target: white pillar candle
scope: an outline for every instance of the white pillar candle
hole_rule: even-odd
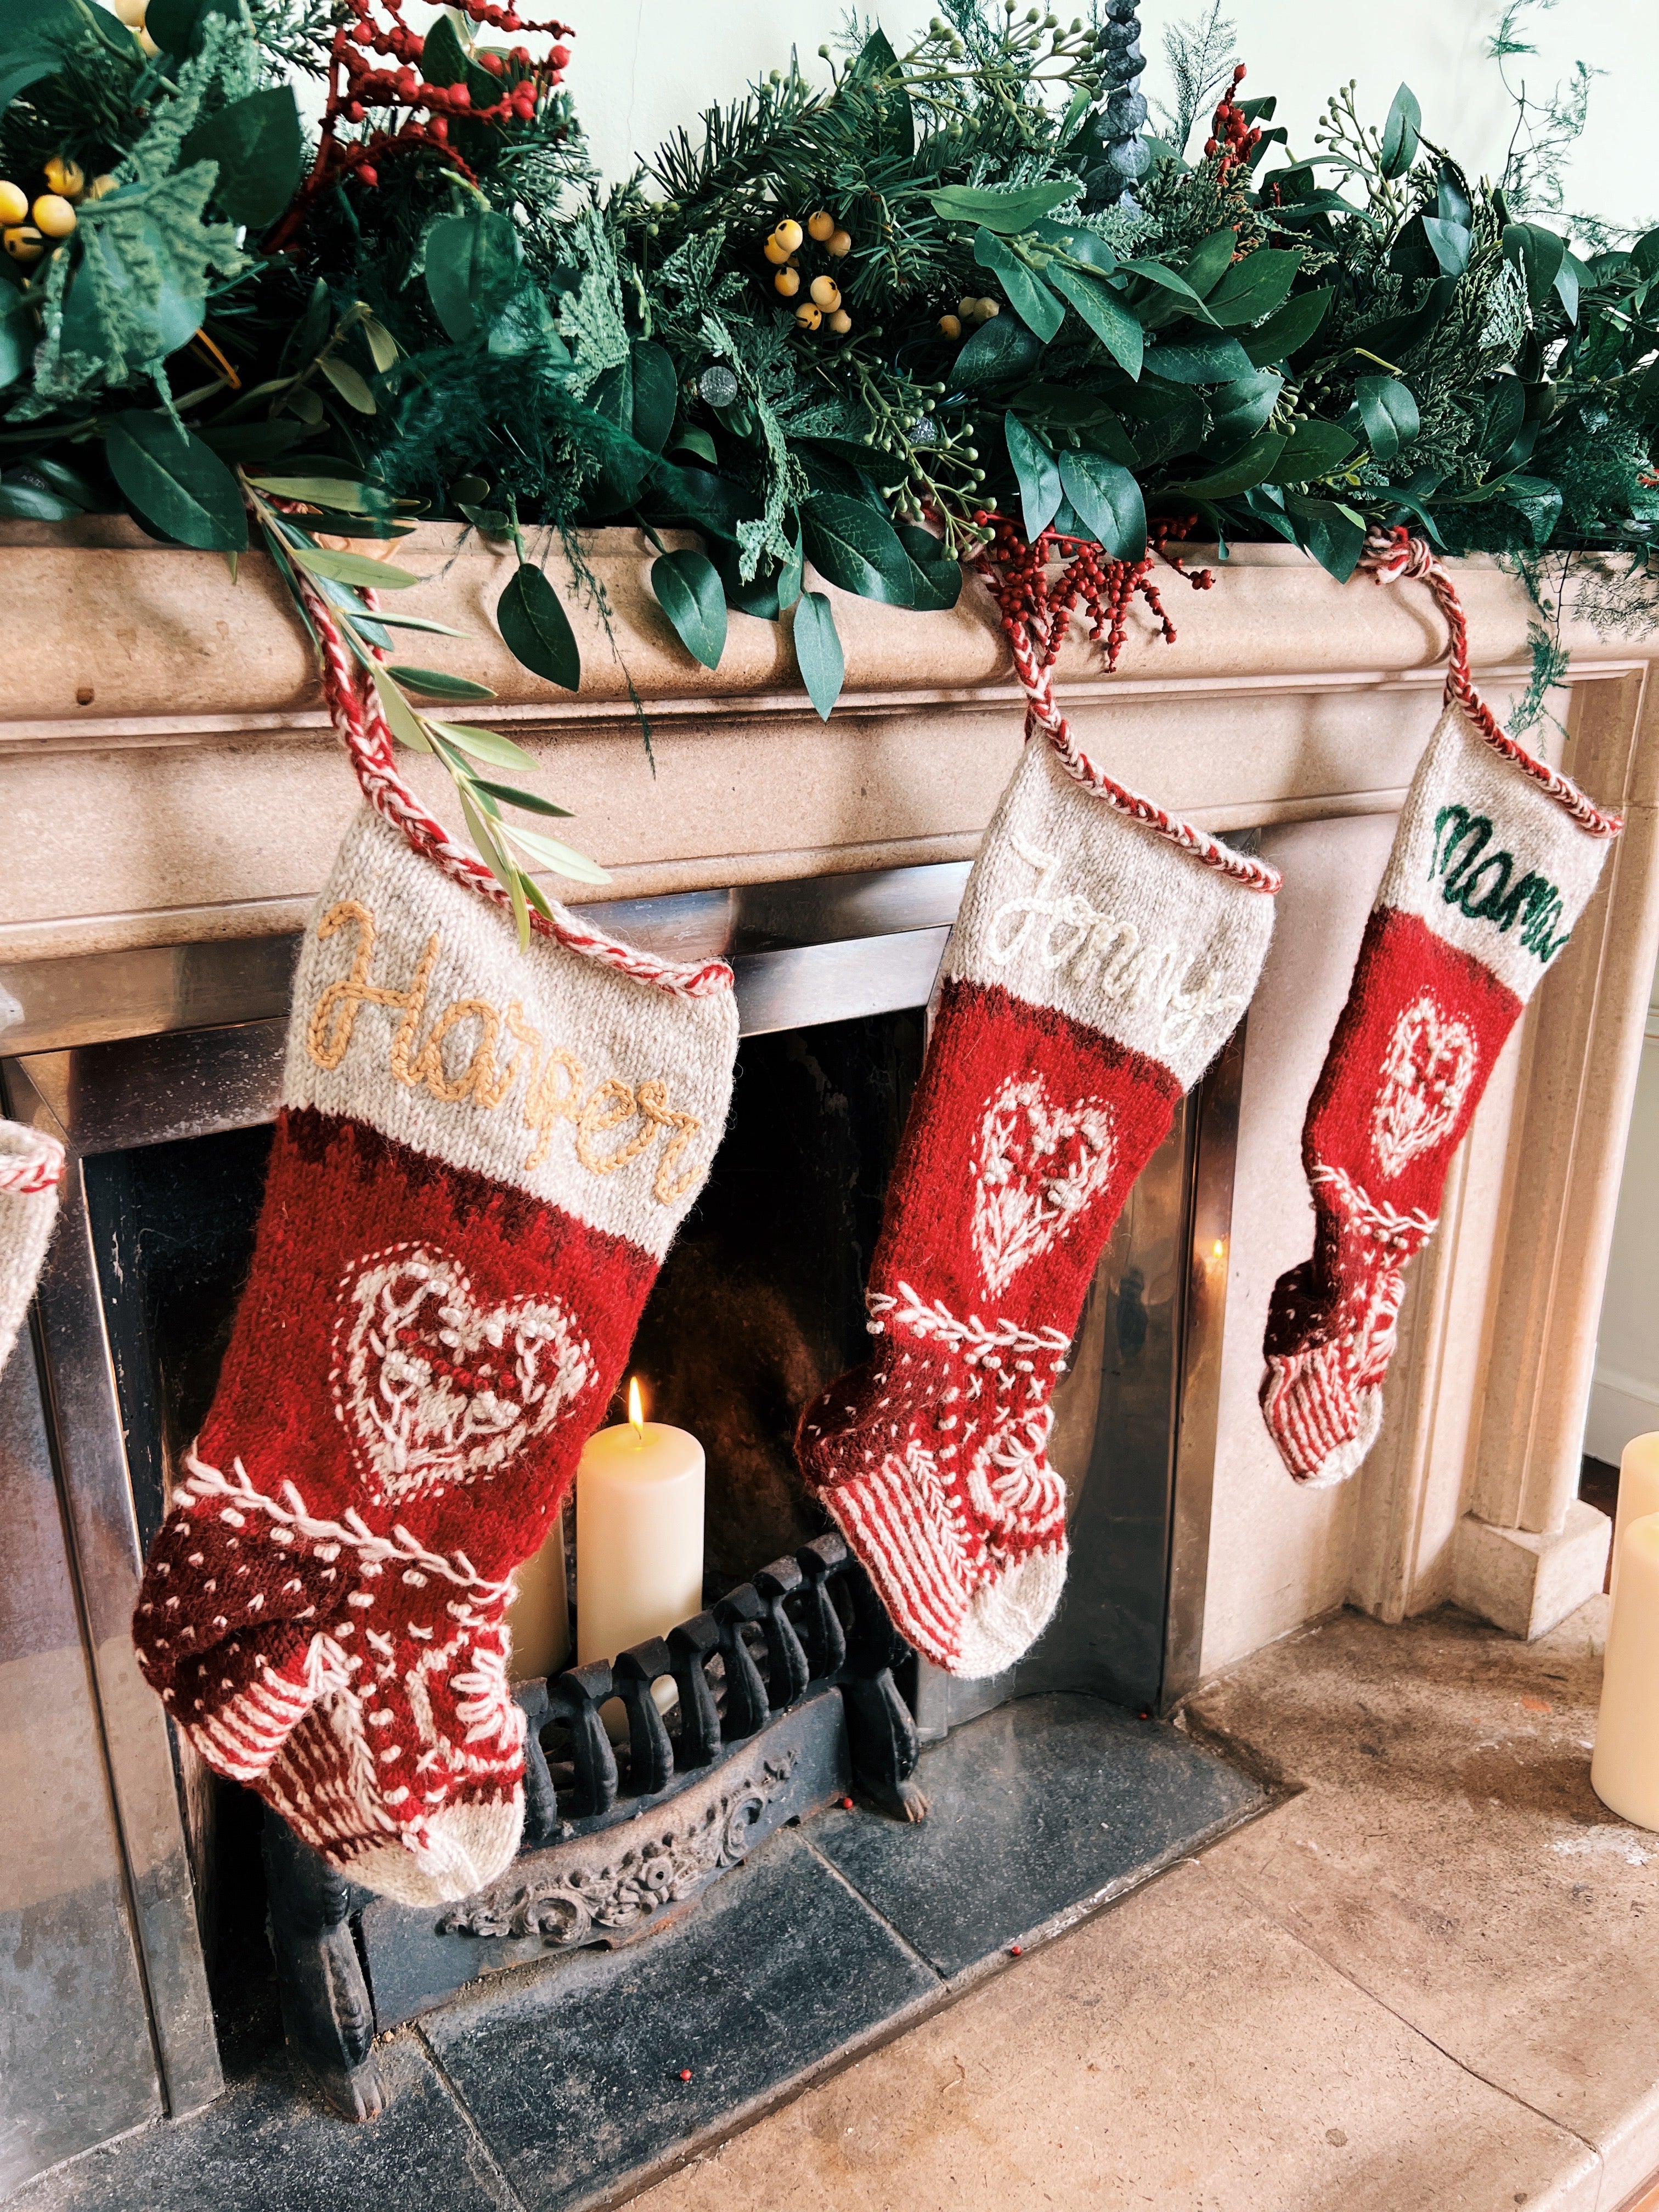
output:
[[[562,1511],[555,1516],[541,1549],[513,1571],[514,1595],[506,1615],[509,1638],[509,1677],[514,1684],[547,1677],[562,1669],[570,1653],[569,1618]]]
[[[1591,1772],[1592,1788],[1610,1810],[1642,1828],[1659,1830],[1659,1512],[1626,1522],[1619,1542],[1619,1585],[1609,1622],[1601,1698]]]
[[[1626,1444],[1622,1454],[1613,1537],[1611,1589],[1616,1594],[1618,1585],[1620,1541],[1622,1532],[1635,1520],[1659,1511],[1659,1431],[1639,1436]]]
[[[642,1419],[637,1381],[629,1383],[629,1421],[595,1432],[583,1449],[577,1475],[577,1625],[579,1663],[612,1658],[635,1644],[659,1635],[702,1609],[705,1455],[698,1439],[678,1427]]]

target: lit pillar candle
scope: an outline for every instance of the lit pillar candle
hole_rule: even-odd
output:
[[[705,1455],[699,1440],[676,1426],[643,1420],[637,1380],[629,1384],[628,1422],[599,1431],[584,1445],[577,1475],[577,1625],[579,1663],[612,1658],[635,1644],[662,1634],[702,1608]]]
[[[1659,1513],[1626,1521],[1619,1539],[1619,1592],[1610,1617],[1599,1719],[1591,1769],[1592,1787],[1607,1808],[1638,1826],[1659,1831]]]
[[[1626,1445],[1621,1458],[1612,1552],[1612,1590],[1617,1592],[1620,1534],[1633,1521],[1659,1511],[1659,1431],[1638,1436]]]
[[[513,1574],[514,1595],[507,1610],[510,1679],[515,1684],[550,1676],[563,1668],[569,1653],[569,1620],[562,1512],[556,1516],[539,1552],[519,1565]]]

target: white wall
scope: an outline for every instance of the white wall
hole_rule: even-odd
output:
[[[1484,47],[1501,15],[1500,0],[1395,0],[1372,9],[1337,7],[1329,0],[1226,0],[1251,94],[1278,93],[1294,152],[1307,155],[1322,101],[1338,81],[1358,77],[1362,113],[1379,123],[1402,76],[1422,101],[1425,130],[1476,172],[1500,170],[1515,113]],[[810,75],[824,76],[816,47],[838,33],[846,11],[839,0],[724,0],[690,9],[681,0],[568,0],[577,21],[568,83],[602,167],[614,179],[703,106],[738,96],[750,79],[787,64],[792,42]],[[1659,79],[1659,6],[1655,0],[1561,0],[1548,12],[1528,11],[1538,56],[1510,64],[1512,79],[1546,90],[1581,59],[1605,73],[1594,85],[1588,131],[1568,170],[1569,204],[1628,224],[1659,222],[1659,188],[1644,158],[1651,141],[1650,102]],[[1168,94],[1162,35],[1169,25],[1204,8],[1206,0],[1143,0],[1143,46],[1150,64],[1144,89],[1153,102]],[[927,22],[939,0],[892,0],[870,9],[897,44]],[[1080,0],[1055,0],[1054,12],[1068,21]]]

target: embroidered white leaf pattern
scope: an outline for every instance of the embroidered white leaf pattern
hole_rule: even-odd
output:
[[[368,1255],[348,1274],[342,1286],[335,1336],[334,1402],[359,1460],[388,1499],[495,1474],[507,1467],[579,1395],[595,1373],[591,1350],[557,1300],[521,1300],[483,1310],[475,1303],[466,1274],[439,1250],[410,1243]]]
[[[1480,1066],[1476,1039],[1466,1023],[1447,1014],[1426,992],[1399,1016],[1382,1066],[1382,1085],[1371,1117],[1373,1146],[1384,1176],[1395,1179],[1412,1159],[1440,1143],[1455,1125]]]
[[[1048,1249],[1109,1181],[1116,1158],[1110,1109],[1097,1099],[1068,1108],[1055,1107],[1040,1076],[1006,1080],[984,1115],[975,1172],[972,1239],[990,1292],[998,1294],[1017,1272]]]

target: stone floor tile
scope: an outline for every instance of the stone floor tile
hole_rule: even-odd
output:
[[[861,1894],[944,1974],[951,1975],[989,1955],[1072,1905],[1145,1876],[1173,1852],[1191,1849],[1224,1827],[1264,1808],[1269,1799],[1257,1782],[1187,1741],[1176,1729],[1150,1723],[1093,1698],[1064,1694],[1022,1698],[967,1724],[925,1753],[918,1778],[929,1800],[929,1818],[918,1826],[832,1810],[813,1825],[813,1840]]]
[[[517,2212],[514,2199],[418,2043],[404,2035],[381,2045],[379,2056],[392,2103],[376,2122],[362,2127],[336,2117],[297,2091],[278,2057],[200,2113],[177,2124],[160,2123],[50,2172],[8,2202],[8,2212]]]
[[[1620,1822],[1594,1797],[1588,1774],[1599,1693],[1604,1599],[1596,1599],[1551,1635],[1528,1647],[1451,1610],[1395,1627],[1351,1613],[1263,1650],[1193,1700],[1191,1723],[1307,1784],[1273,1823],[1226,1838],[1214,1858],[1284,1925],[1468,2067],[1606,2151],[1607,2212],[1659,2165],[1659,1838]]]
[[[1188,1865],[979,1985],[969,1995],[635,2200],[637,2212],[1031,2212],[1048,2205],[1075,2212],[1595,2212],[1599,2165],[1585,2145],[1451,2062],[1260,1911],[1207,1860]]]
[[[786,1831],[764,1844],[708,1894],[696,1914],[619,1954],[580,1954],[535,1977],[513,1978],[427,2018],[424,2033],[528,2212],[556,2212],[584,2201],[771,2091],[939,1987],[939,1980],[836,1876],[799,1832]]]

